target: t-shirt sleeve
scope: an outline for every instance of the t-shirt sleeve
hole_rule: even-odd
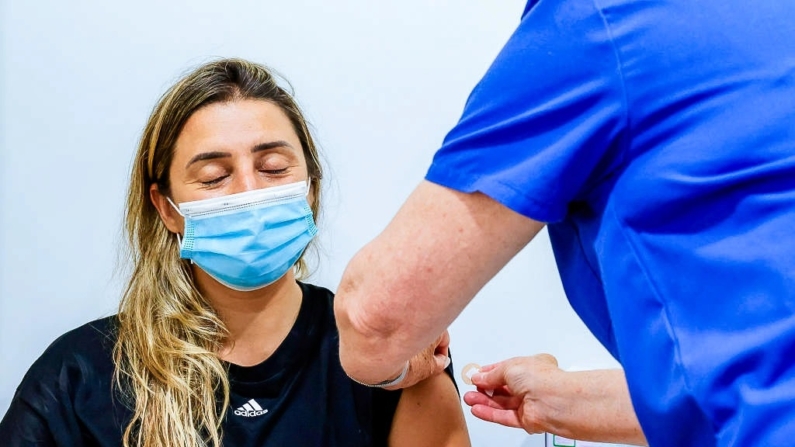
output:
[[[445,138],[426,175],[426,180],[466,193],[481,192],[519,213],[542,222],[556,222],[565,218],[570,202],[583,199],[621,163],[622,147],[622,130],[625,126],[625,100],[620,62],[601,14],[590,1],[564,0],[529,4],[521,23],[470,95],[460,120]]]
[[[63,337],[54,342],[30,368],[17,389],[8,410],[0,423],[0,439],[3,447],[61,447],[83,445],[81,430],[72,406],[72,385],[76,371],[63,360],[68,343]]]
[[[36,404],[30,401],[30,396],[21,395],[18,390],[6,414],[0,423],[0,439],[4,440],[4,445],[11,447],[34,446],[58,446],[44,416]],[[41,403],[41,397],[32,399]]]
[[[392,391],[381,389],[373,389],[372,399],[373,403],[372,408],[372,416],[374,445],[379,446],[384,446],[388,445],[388,439],[394,417],[400,398],[402,394],[402,390],[396,390]]]

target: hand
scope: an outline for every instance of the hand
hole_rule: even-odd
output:
[[[547,388],[555,387],[564,372],[558,368],[557,360],[549,354],[540,354],[535,356],[515,358],[495,364],[482,367],[479,373],[472,376],[472,383],[478,387],[478,392],[467,392],[463,400],[472,407],[472,414],[481,419],[507,426],[524,429],[531,434],[546,432],[545,416],[549,411],[544,400],[539,398]],[[485,395],[485,390],[493,390],[493,396]]]
[[[393,390],[407,388],[412,386],[428,378],[443,372],[450,362],[449,351],[450,337],[446,329],[435,341],[425,349],[414,356],[409,362],[409,368],[405,379],[396,385],[384,389]]]
[[[512,427],[521,428],[532,434],[547,432],[578,440],[646,445],[646,441],[632,406],[624,374],[621,369],[566,372],[560,369],[555,358],[547,354],[514,358],[481,368],[479,373],[472,375],[472,383],[478,387],[478,392],[467,392],[463,400],[472,407],[472,414],[481,419]],[[485,394],[486,389],[494,392],[492,397]]]

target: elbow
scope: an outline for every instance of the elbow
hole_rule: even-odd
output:
[[[345,272],[334,300],[334,311],[340,338],[340,360],[343,368],[348,375],[362,382],[375,383],[384,379],[383,375],[390,375],[395,364],[404,361],[399,358],[400,354],[389,348],[395,346],[394,339],[396,329],[399,325],[387,306],[382,305],[383,301],[377,294],[378,290],[369,290],[357,274],[356,265],[352,264]]]

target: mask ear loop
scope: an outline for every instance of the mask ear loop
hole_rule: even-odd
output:
[[[170,197],[166,197],[168,202],[177,213],[184,218],[185,218],[184,214],[183,214],[171,199]],[[179,233],[175,233],[177,237],[178,240],[178,244],[180,249],[182,248],[182,242],[181,237]],[[193,263],[193,260],[191,260],[191,263]]]

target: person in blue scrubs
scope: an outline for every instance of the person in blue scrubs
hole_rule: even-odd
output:
[[[530,0],[519,26],[470,96],[459,123],[448,133],[425,177],[383,233],[361,250],[348,266],[335,301],[343,368],[355,379],[374,383],[398,375],[407,361],[447,327],[487,281],[546,226],[567,297],[583,322],[623,366],[634,409],[650,446],[790,446],[795,438],[795,20],[795,3],[775,0],[740,1]],[[478,386],[495,388],[522,375],[515,367],[498,367],[475,378]]]

